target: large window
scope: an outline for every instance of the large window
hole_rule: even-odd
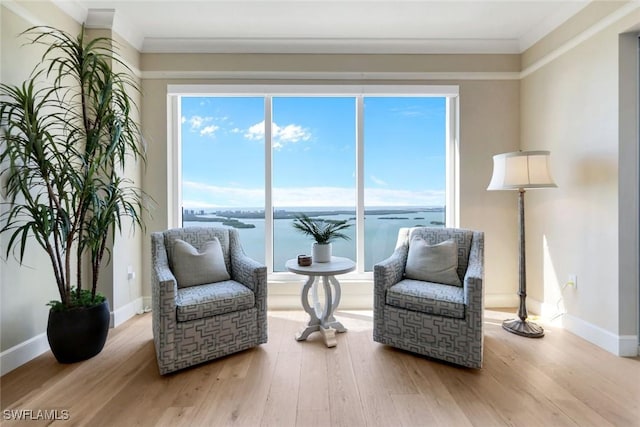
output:
[[[309,238],[293,230],[291,217],[297,213],[302,212],[315,218],[331,220],[348,219],[354,225],[349,231],[352,240],[337,240],[332,244],[334,255],[356,259],[354,222],[356,201],[355,156],[356,135],[355,116],[355,100],[351,97],[273,97],[272,102],[272,197],[274,214],[273,225],[273,271],[283,271],[286,260],[300,253],[311,253],[311,244]]]
[[[371,271],[375,263],[389,256],[397,240],[399,227],[424,226],[438,227],[444,225],[446,162],[446,97],[366,97],[364,101],[364,191],[365,225],[364,241],[365,271]]]
[[[249,256],[261,262],[265,262],[265,223],[264,219],[265,199],[265,166],[264,133],[252,132],[264,119],[264,99],[256,97],[182,97],[181,102],[181,188],[182,226],[201,226],[205,225],[234,227],[242,231],[243,247]]]
[[[180,123],[175,132],[178,181],[174,201],[177,211],[177,225],[235,227],[239,232],[247,255],[267,264],[270,272],[283,272],[285,260],[310,251],[311,240],[292,229],[294,215],[302,213],[324,220],[347,219],[353,225],[348,233],[351,239],[334,242],[334,255],[352,258],[358,263],[357,274],[371,272],[374,264],[390,255],[394,248],[399,228],[420,225],[435,226],[455,225],[455,143],[457,87],[415,87],[389,88],[371,87],[354,94],[348,86],[330,91],[315,87],[272,87],[259,91],[254,88],[226,86],[222,94],[219,88],[198,88],[198,95],[190,93],[194,88],[176,87],[173,91],[175,117]]]

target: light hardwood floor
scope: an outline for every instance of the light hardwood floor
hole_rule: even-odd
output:
[[[305,342],[296,342],[293,335],[305,322],[305,312],[276,312],[269,314],[269,342],[254,349],[164,377],[158,374],[153,348],[150,314],[138,316],[111,332],[105,349],[93,359],[73,365],[59,365],[49,352],[1,378],[2,425],[18,425],[22,423],[5,419],[9,410],[67,410],[70,419],[58,421],[53,425],[120,426],[351,426],[640,426],[640,358],[619,358],[561,329],[548,326],[543,339],[527,339],[504,332],[499,324],[507,313],[487,310],[485,318],[485,364],[482,370],[464,369],[373,343],[371,315],[365,312],[339,312],[336,316],[350,331],[339,335],[337,348],[326,348],[320,335],[315,333]],[[32,421],[27,425],[48,425],[42,421]]]

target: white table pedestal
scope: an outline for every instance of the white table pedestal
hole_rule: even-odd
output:
[[[301,300],[303,308],[311,316],[307,326],[296,334],[296,340],[301,341],[306,340],[310,334],[317,331],[321,332],[327,347],[333,347],[337,345],[336,333],[346,332],[346,328],[336,320],[333,314],[339,304],[341,296],[340,284],[334,275],[346,273],[355,269],[355,263],[347,258],[333,257],[330,263],[314,263],[310,266],[304,267],[297,265],[297,259],[288,260],[285,268],[295,273],[309,276],[301,291]],[[324,295],[321,302],[318,289],[321,285]],[[309,295],[311,291],[311,305],[309,301]]]

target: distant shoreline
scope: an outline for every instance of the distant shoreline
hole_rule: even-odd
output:
[[[255,228],[255,224],[246,224],[239,219],[265,219],[265,215],[264,211],[229,211],[231,210],[206,212],[201,209],[198,214],[193,210],[185,210],[183,213],[183,221],[194,222],[219,222],[225,225],[237,228]],[[304,211],[298,211],[276,210],[273,216],[274,219],[294,219],[297,215],[304,214],[310,217],[314,217],[340,215],[355,215],[355,210]],[[414,214],[424,212],[443,212],[445,207],[431,207],[429,208],[403,209],[365,209],[365,215],[385,215]],[[381,217],[377,219],[405,219],[401,217],[393,216],[395,217]],[[202,215],[215,215],[218,217],[205,217]],[[436,222],[432,220],[432,224]]]
[[[265,219],[264,211],[242,211],[238,210],[232,211],[230,210],[206,212],[200,209],[200,213],[188,213],[196,210],[185,210],[183,214],[183,218],[192,217],[196,217],[201,218],[201,215],[217,215],[218,217],[242,219]],[[310,217],[341,215],[355,215],[355,210],[344,210],[310,211],[298,210],[294,211],[280,210],[274,210],[274,219],[293,219],[300,214],[304,214]],[[445,207],[431,207],[427,208],[405,209],[365,209],[365,215],[413,214],[423,212],[443,212]]]

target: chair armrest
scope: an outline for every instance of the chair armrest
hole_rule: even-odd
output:
[[[374,331],[381,331],[383,320],[382,311],[384,308],[386,297],[386,290],[397,283],[403,278],[408,250],[408,246],[398,246],[390,257],[374,265],[374,287],[373,291],[374,303]]]
[[[164,236],[159,231],[151,234],[152,256],[151,280],[152,292],[152,308],[155,312],[161,309],[170,310],[175,318],[175,307],[176,309],[175,299],[177,295],[177,281],[170,268],[168,259],[164,243]]]
[[[481,232],[474,232],[472,243],[469,256],[469,262],[463,282],[465,303],[472,312],[477,312],[482,313],[483,307],[483,292],[484,270],[484,234]]]
[[[157,264],[152,267],[152,278],[151,282],[152,288],[152,307],[153,327],[157,333],[155,338],[161,340],[164,345],[173,341],[173,332],[175,328],[177,305],[176,307],[177,285],[177,281],[167,265],[159,265]]]
[[[390,257],[374,265],[374,289],[383,291],[402,280],[404,273],[408,248],[405,245],[397,248]]]
[[[154,345],[160,373],[164,374],[175,370],[175,353],[176,307],[177,281],[170,270],[162,233],[156,232],[151,235],[152,251],[151,284],[152,302],[152,321]]]
[[[249,257],[241,251],[234,251],[231,255],[231,278],[236,281],[244,285],[250,289],[255,293],[259,294],[263,289],[266,296],[266,285],[267,267]]]
[[[473,301],[477,301],[481,299],[483,292],[483,279],[482,275],[480,271],[471,271],[468,269],[463,281],[464,293],[464,301],[467,306]]]
[[[154,309],[161,307],[166,310],[168,308],[175,309],[175,301],[177,293],[177,280],[171,271],[168,266],[159,266],[157,265],[152,268],[152,293],[158,297],[157,301],[153,301]]]
[[[254,292],[255,300],[255,306],[257,310],[258,338],[259,343],[267,343],[267,267],[254,260],[249,257],[241,250],[231,250],[231,278],[249,288]]]

